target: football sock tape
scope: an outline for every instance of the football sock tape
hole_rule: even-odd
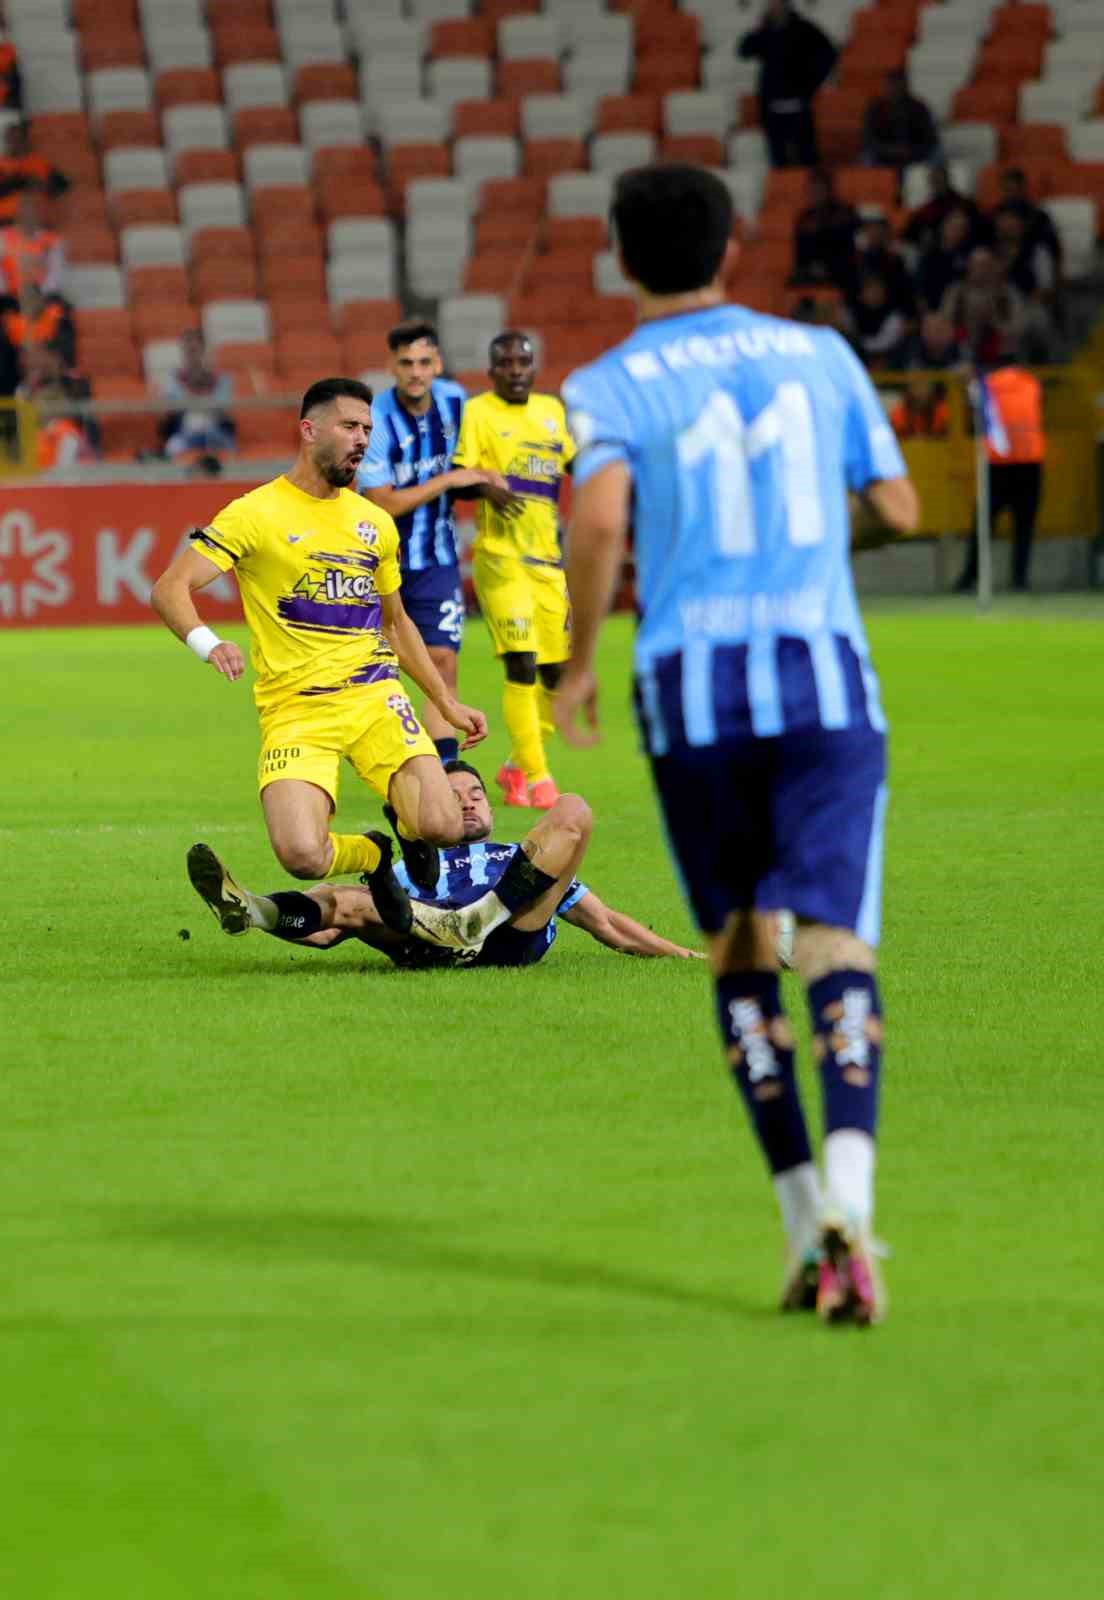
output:
[[[778,974],[753,970],[720,976],[715,983],[718,1016],[730,1066],[771,1172],[776,1175],[811,1161],[811,1151],[796,1080],[794,1041],[791,1026],[782,1006]]]
[[[856,970],[837,970],[809,986],[808,993],[814,1036],[814,1048],[821,1072],[826,1135],[841,1129],[857,1129],[872,1137],[876,1131],[883,1031],[880,996],[874,975]]]
[[[302,939],[320,930],[322,925],[322,908],[318,902],[302,892],[294,891],[278,891],[266,897],[276,905],[278,914],[275,927],[267,930],[279,938],[294,942]]]

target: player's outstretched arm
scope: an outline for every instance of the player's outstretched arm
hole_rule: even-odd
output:
[[[624,557],[631,499],[631,479],[628,467],[618,460],[599,469],[577,489],[567,551],[566,574],[572,609],[572,656],[558,687],[553,708],[557,727],[568,742],[583,748],[598,741],[597,683],[593,669],[599,631],[607,613]],[[590,731],[584,732],[577,719],[581,712]]]
[[[446,493],[454,493],[464,490],[475,490],[487,480],[486,473],[468,468],[455,468],[447,472],[434,476],[421,484],[401,489],[389,485],[367,486],[361,490],[362,495],[394,518],[403,516]]]
[[[914,532],[919,523],[920,505],[916,489],[909,477],[896,477],[870,482],[863,491],[863,497],[883,522],[899,533],[906,534]]]
[[[564,914],[564,920],[583,929],[599,942],[620,953],[645,957],[674,957],[682,959],[705,959],[704,953],[680,946],[656,934],[630,917],[607,906],[592,891],[588,891],[577,904]]]
[[[484,712],[459,702],[448,688],[434,664],[418,631],[407,615],[402,604],[400,592],[396,591],[381,597],[383,630],[403,670],[425,694],[448,723],[466,736],[460,748],[467,749],[480,742],[487,734],[487,724]]]
[[[192,597],[194,592],[205,587],[223,575],[220,568],[191,546],[182,550],[155,583],[151,592],[150,603],[168,628],[198,655],[231,681],[241,678],[245,667],[244,655],[236,644],[222,640],[202,622]]]

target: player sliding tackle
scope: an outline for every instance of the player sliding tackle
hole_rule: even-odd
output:
[[[486,736],[484,714],[459,702],[439,673],[400,599],[399,538],[392,517],[350,490],[372,432],[371,390],[355,380],[336,378],[315,383],[302,398],[298,455],[292,471],[232,502],[193,538],[153,587],[152,603],[172,632],[232,683],[245,670],[241,651],[202,624],[192,595],[231,569],[238,580],[251,636],[261,730],[259,785],[268,833],[278,861],[294,877],[311,880],[363,873],[388,898],[392,847],[386,834],[340,835],[330,832],[342,756],[382,799],[412,881],[432,887],[439,877],[438,845],[454,844],[463,836],[460,809],[433,745],[415,715],[398,675],[401,667],[425,693],[444,721],[465,736],[464,749]]]
[[[642,325],[623,343],[562,386],[576,443],[576,499],[566,568],[574,618],[573,656],[560,687],[556,719],[572,743],[594,742],[576,724],[581,711],[596,729],[595,644],[633,522],[641,610],[634,660],[640,719],[670,840],[709,951],[724,1047],[774,1180],[791,1253],[783,1306],[816,1306],[826,1320],[874,1321],[882,1308],[870,1236],[883,1016],[876,976],[885,802],[885,724],[849,569],[848,490],[863,493],[891,527],[909,532],[917,523],[918,503],[874,388],[840,336],[724,305],[723,284],[733,213],[728,189],[707,171],[671,165],[625,173],[616,186],[612,217],[623,269],[635,286]],[[790,907],[798,920],[792,960],[807,990],[825,1104],[824,1185],[815,1166],[795,1076],[794,1041],[780,993],[771,913]]]
[[[535,964],[555,941],[557,916],[585,930],[598,941],[627,955],[689,957],[699,954],[662,938],[623,913],[611,909],[577,878],[591,835],[592,813],[580,796],[563,795],[518,846],[490,842],[494,816],[478,771],[458,760],[447,765],[449,781],[462,809],[464,844],[444,850],[441,877],[432,891],[419,891],[400,866],[383,900],[365,888],[322,885],[306,893],[280,891],[258,896],[237,883],[207,845],[195,845],[187,857],[190,880],[228,935],[256,928],[288,941],[326,949],[352,936],[386,953],[400,966],[452,964],[519,967]]]

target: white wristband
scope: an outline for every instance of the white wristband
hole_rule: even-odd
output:
[[[216,634],[207,625],[201,625],[192,629],[187,635],[184,642],[202,661],[206,662],[214,649],[222,642]]]

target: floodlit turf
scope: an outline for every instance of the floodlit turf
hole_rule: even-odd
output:
[[[880,1227],[892,1244],[890,1321],[869,1334],[774,1315],[780,1260],[771,1197],[714,1042],[708,981],[698,965],[629,962],[567,927],[544,966],[526,973],[397,974],[366,951],[309,956],[259,936],[226,940],[186,884],[183,855],[206,838],[255,887],[279,887],[253,796],[254,722],[246,684],[229,687],[156,629],[0,634],[5,699],[3,1039],[0,1589],[14,1600],[826,1600],[1086,1600],[1100,1593],[1101,1176],[1102,604],[1006,606],[985,622],[954,604],[875,610],[871,631],[895,728],[885,964],[888,1034]],[[595,755],[557,753],[557,775],[593,800],[599,821],[586,876],[604,896],[674,935],[689,934],[626,713],[628,628],[617,624],[606,639],[606,744]],[[496,673],[477,625],[464,658],[466,692],[498,717]],[[377,812],[348,776],[343,821],[365,827]],[[504,752],[497,730],[483,761],[492,772]]]

